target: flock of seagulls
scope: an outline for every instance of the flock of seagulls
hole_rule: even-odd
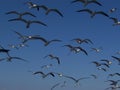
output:
[[[8,44],[9,47],[15,49],[19,50],[22,47],[29,47],[28,42],[39,41],[43,42],[43,44],[45,47],[50,45],[52,43],[64,43],[64,41],[60,39],[54,39],[48,40],[47,38],[43,37],[40,35],[24,35],[19,32],[14,30],[13,33],[17,35],[18,36],[17,38],[21,40],[21,43],[19,44]],[[103,6],[101,3],[96,0],[75,0],[70,2],[73,4],[74,3],[80,2],[84,4],[84,9],[77,10],[76,12],[86,12],[90,14],[91,18],[92,18],[96,15],[102,15],[114,21],[114,22],[113,26],[118,25],[120,25],[120,21],[117,18],[113,17],[109,17],[111,16],[107,13],[103,11],[94,11],[90,9],[86,8],[85,8],[88,4],[92,4],[93,3],[99,6]],[[86,44],[90,45],[94,45],[94,43],[91,39],[87,38],[84,39],[79,37],[78,38],[74,38],[69,41],[72,42],[78,45],[78,46],[70,44],[72,43],[64,44],[63,44],[62,48],[68,48],[70,52],[72,52],[76,54],[79,53],[83,53],[83,55],[88,56],[89,56],[89,52],[87,50],[80,45]],[[95,74],[90,74],[89,76],[81,77],[77,79],[74,77],[69,75],[65,75],[60,73],[51,71],[52,72],[44,73],[41,69],[40,71],[32,72],[33,75],[39,75],[43,78],[47,78],[48,76],[55,77],[57,76],[61,78],[62,77],[65,79],[63,80],[70,80],[74,81],[75,85],[78,86],[79,86],[81,80],[88,79],[88,80],[91,78],[98,79],[99,76]],[[34,18],[36,17],[38,17],[30,12],[22,12],[14,11],[10,11],[5,13],[7,15],[14,14],[18,16],[14,18],[8,20],[8,22],[13,22],[18,21],[22,22],[26,24],[26,28],[29,29],[32,23],[33,24],[39,24],[43,26],[48,26],[47,24],[41,21],[37,20],[28,20],[23,17],[26,16],[30,16]],[[94,64],[97,70],[101,70],[107,73],[114,61],[118,61],[118,65],[120,65],[120,57],[114,56],[116,55],[111,55],[111,60],[106,59],[102,59],[98,61],[93,61],[89,63]],[[28,9],[35,9],[38,11],[40,11],[40,9],[44,10],[46,15],[47,15],[51,12],[55,12],[57,14],[61,17],[64,17],[63,13],[58,10],[59,9],[54,8],[50,8],[45,5],[34,4],[36,3],[29,1],[24,3],[30,8]],[[10,62],[13,60],[20,60],[25,62],[29,62],[29,61],[23,58],[15,56],[11,56],[10,52],[13,50],[5,48],[1,45],[0,46],[0,53],[2,53],[6,54],[6,57],[4,58],[0,58],[0,61],[6,61]],[[104,82],[110,82],[110,87],[108,87],[104,90],[115,90],[120,88],[119,81],[120,83],[120,80],[116,80],[108,79],[115,76],[120,76],[120,73],[118,72],[109,74],[108,73],[108,77],[106,81]],[[51,53],[47,55],[45,55],[43,59],[46,59],[55,60],[59,66],[61,63],[61,58],[58,56]],[[68,82],[64,81],[62,85],[60,84],[62,83],[57,83],[51,87],[51,90],[57,89],[55,88],[59,86],[62,87],[60,88],[68,86],[65,84]],[[100,53],[103,49],[102,47],[96,48],[97,47],[92,47],[91,49],[90,47],[90,52],[93,51],[97,52],[95,53]],[[52,64],[48,64],[40,66],[43,69],[50,69],[48,68],[55,66]],[[118,8],[113,8],[108,11],[111,13],[115,12],[117,9]],[[116,52],[116,54],[120,54],[120,52]]]

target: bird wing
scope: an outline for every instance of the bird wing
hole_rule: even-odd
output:
[[[111,57],[115,59],[119,61],[120,61],[120,58],[113,56]]]
[[[65,76],[64,74],[64,77],[69,78],[75,81],[78,81],[76,79],[70,76]]]
[[[45,5],[41,5],[37,7],[44,9],[46,12],[48,9]]]
[[[55,75],[51,72],[46,75],[50,75],[54,77],[55,77]]]
[[[78,81],[81,80],[91,78],[89,77],[81,77],[83,78],[79,78]]]
[[[60,41],[62,40],[54,39],[49,41],[50,43],[53,42],[62,42]]]
[[[58,64],[60,64],[60,60],[59,57],[54,57],[58,62]]]
[[[27,23],[28,23],[28,21],[24,19],[18,18],[13,18],[15,19],[11,19],[7,21],[21,21]]]
[[[38,74],[46,75],[41,71],[36,71],[38,72],[34,72],[33,75]]]
[[[86,41],[91,43],[92,44],[94,43],[89,39],[83,39]]]
[[[47,26],[46,24],[40,21],[31,21],[31,23],[37,23],[42,25]]]
[[[79,10],[75,12],[87,12],[91,14],[93,13],[93,11],[89,9],[81,9],[83,10]]]
[[[94,3],[100,6],[102,6],[102,4],[97,1],[95,1],[91,0],[93,1],[88,1],[88,3]]]
[[[75,0],[70,3],[73,3],[80,2],[85,3],[87,1],[83,0]]]
[[[80,47],[78,48],[87,55],[88,55],[87,51]]]
[[[24,36],[18,32],[16,31],[12,31],[22,38],[24,38]]]
[[[118,19],[116,18],[110,17],[110,19],[112,19],[116,24],[118,21]]]
[[[21,14],[16,11],[12,11],[5,13],[8,14],[16,14],[18,15]]]
[[[25,12],[21,15],[29,15],[35,17],[37,17],[35,15],[29,12]]]
[[[99,12],[95,12],[95,14],[99,14],[103,15],[107,17],[109,17],[109,15],[102,11],[97,11]]]
[[[58,13],[62,18],[63,16],[63,15],[59,10],[55,9],[49,9],[46,13],[47,16],[51,11]]]
[[[28,61],[22,58],[18,57],[11,57],[12,59],[16,59],[21,60],[27,62],[28,62]]]

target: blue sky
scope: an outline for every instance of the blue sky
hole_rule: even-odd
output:
[[[29,9],[27,4],[23,4],[29,0],[12,0],[11,2],[8,0],[1,0],[0,5],[1,15],[0,13],[1,20],[0,24],[1,28],[0,37],[0,43],[3,47],[11,50],[9,55],[21,57],[29,61],[29,63],[24,62],[15,60],[11,61],[13,62],[8,62],[4,61],[0,62],[0,90],[50,90],[51,87],[57,83],[61,83],[61,84],[65,81],[67,82],[67,86],[63,88],[59,86],[54,89],[59,90],[88,90],[88,89],[95,90],[102,90],[109,87],[109,83],[105,82],[107,79],[108,74],[116,72],[120,73],[119,70],[120,66],[111,57],[112,55],[120,57],[120,55],[116,55],[115,53],[120,50],[120,40],[119,42],[120,34],[119,36],[120,30],[120,26],[112,26],[113,21],[108,18],[101,15],[97,15],[91,19],[89,14],[84,12],[75,12],[78,10],[86,8],[97,11],[101,10],[109,14],[110,17],[115,17],[119,19],[120,14],[120,10],[119,6],[120,0],[97,0],[104,6],[99,6],[95,4],[90,4],[84,8],[82,3],[75,3],[71,4],[71,0],[31,0],[31,1],[40,5],[45,5],[51,8],[57,8],[64,16],[62,19],[58,14],[54,13],[49,13],[49,15],[45,15],[45,12],[42,10],[38,11],[35,9]],[[30,41],[27,43],[30,47],[24,47],[17,50],[8,46],[8,44],[17,44],[21,42],[18,37],[13,31],[13,30],[18,32],[24,35],[39,35],[49,40],[58,39],[62,40],[62,42],[54,43],[50,44],[49,46],[45,47],[41,41]],[[16,18],[16,15],[11,14],[11,15],[4,14],[9,11],[14,11],[23,12],[27,11],[32,13],[36,15],[36,18],[27,16],[23,17],[30,20],[39,20],[47,24],[47,27],[37,24],[31,24],[30,28],[26,29],[25,24],[21,22],[8,22],[9,19]],[[91,78],[80,82],[81,85],[78,87],[74,87],[74,83],[72,80],[65,78],[61,78],[57,76],[53,78],[51,76],[44,79],[39,75],[32,75],[32,72],[28,71],[42,71],[46,73],[51,71],[60,73],[77,78],[90,76],[92,74],[98,75],[98,79]],[[90,62],[94,61],[98,61],[102,59],[110,59],[113,63],[107,72],[102,71],[96,69],[95,65]],[[84,48],[88,52],[88,56],[82,53],[81,52],[77,54],[70,52],[68,48],[61,46],[69,44],[76,46],[80,46]],[[88,38],[92,40],[94,44],[82,44],[80,45],[70,40],[74,38]],[[48,58],[42,58],[51,53],[60,57],[61,63],[59,66],[53,59],[53,61]],[[101,47],[104,49],[99,53],[91,52],[91,46],[96,48]],[[41,65],[46,65],[49,64],[53,64],[53,67],[46,69],[41,69]],[[110,8],[117,8],[116,12],[109,13]],[[7,55],[0,53],[1,59]],[[117,77],[109,78],[117,80],[120,78],[116,76]]]

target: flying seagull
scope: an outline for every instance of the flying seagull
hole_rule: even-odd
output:
[[[93,0],[89,1],[90,0],[75,0],[70,3],[73,3],[80,2],[84,4],[84,7],[91,3],[98,4],[96,5],[102,6],[102,4],[97,1]]]
[[[6,13],[7,15],[10,14],[15,14],[19,16],[18,18],[22,18],[22,16],[27,15],[34,17],[37,17],[35,15],[29,12],[26,12],[20,13],[16,11],[11,11]]]
[[[98,14],[103,15],[107,17],[108,17],[110,16],[106,13],[102,11],[93,11],[89,9],[82,9],[75,12],[86,12],[90,14],[91,15],[91,19],[92,18],[96,15]]]
[[[47,12],[45,14],[47,15],[51,12],[55,12],[56,13],[62,17],[63,17],[63,15],[58,9],[54,8],[48,8],[48,7],[44,5],[40,5],[38,6],[40,10],[40,8],[41,8]]]
[[[120,58],[119,58],[115,56],[110,56],[119,62],[118,63],[120,66]]]
[[[56,76],[52,73],[54,72],[50,72],[46,74],[41,71],[36,71],[38,72],[34,72],[33,75],[40,74],[42,75],[42,78],[44,78],[48,76],[48,75],[52,75],[50,76],[54,77]]]
[[[72,41],[76,41],[78,44],[87,43],[88,44],[89,43],[93,44],[93,43],[90,39],[86,39],[77,38],[73,39],[72,40]]]
[[[25,43],[31,40],[40,40],[44,42],[44,46],[48,46],[50,43],[55,42],[61,42],[61,40],[57,39],[50,40],[46,40],[46,39],[40,36],[27,36],[30,37],[22,42]]]
[[[26,28],[29,28],[31,24],[35,23],[38,24],[45,26],[48,26],[46,24],[40,21],[34,20],[27,20],[19,18],[14,18],[16,19],[11,19],[7,21],[20,21],[26,23]]]
[[[8,60],[6,61],[10,62],[14,59],[17,60],[21,60],[25,62],[29,62],[28,61],[22,58],[14,56],[9,56],[5,58],[1,58],[1,60]]]
[[[54,54],[50,54],[46,56],[43,58],[50,57],[52,59],[58,60],[57,61],[57,63],[60,64],[60,60],[59,57],[52,55]]]

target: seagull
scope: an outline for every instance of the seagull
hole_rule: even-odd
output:
[[[120,73],[114,73],[112,74],[108,74],[108,78],[111,76],[112,77],[116,75],[120,76]]]
[[[112,17],[109,18],[112,19],[114,22],[113,26],[120,25],[120,21],[116,18]]]
[[[58,83],[54,85],[51,87],[51,90],[52,90],[56,87],[60,85],[60,83]]]
[[[112,83],[109,85],[117,86],[117,85],[120,80],[114,81],[116,80],[109,80],[105,81],[108,82],[108,81]]]
[[[102,66],[101,65],[101,63],[100,63],[96,61],[94,61],[90,62],[96,65],[96,67]]]
[[[93,43],[90,39],[86,39],[74,38],[76,39],[72,39],[72,41],[76,41],[78,44],[87,43],[88,44],[89,43],[93,44]]]
[[[48,26],[46,24],[40,21],[34,21],[36,20],[30,21],[32,20],[27,20],[19,18],[14,18],[16,19],[11,19],[7,21],[21,21],[25,23],[26,23],[26,28],[29,28],[31,24],[35,23],[40,24],[44,26]]]
[[[27,15],[29,15],[33,17],[37,17],[36,16],[29,12],[26,12],[20,13],[16,11],[11,11],[6,13],[7,15],[10,14],[14,14],[19,15],[18,19],[19,17],[21,20],[22,16]]]
[[[119,62],[118,63],[120,66],[120,58],[114,56],[110,56]]]
[[[91,3],[98,4],[96,5],[102,6],[102,4],[97,1],[93,0],[90,1],[86,0],[75,0],[70,3],[74,3],[79,2],[84,3],[84,7]]]
[[[58,64],[60,64],[60,60],[59,57],[55,56],[51,54],[48,55],[43,58],[50,57],[52,59],[53,59],[57,60]]]
[[[104,61],[105,62],[109,65],[113,64],[112,63],[112,62],[106,59],[103,59],[99,61]]]
[[[110,68],[109,64],[103,63],[100,64],[103,65],[109,68]]]
[[[20,60],[27,62],[28,62],[28,61],[24,59],[19,57],[9,56],[5,58],[0,59],[3,60],[8,60],[6,61],[11,62],[13,59]]]
[[[45,39],[45,38],[38,36],[34,35],[36,36],[27,36],[30,37],[22,42],[25,43],[30,40],[40,40],[44,42],[44,46],[48,46],[50,43],[55,42],[61,42],[61,40],[56,39],[50,40],[50,41]]]
[[[78,47],[74,47],[75,54],[76,53],[77,53],[81,51],[87,55],[88,55],[87,51],[82,48],[79,46]]]
[[[33,75],[40,74],[42,75],[42,78],[44,78],[48,76],[48,75],[52,75],[50,76],[54,77],[56,76],[52,73],[54,72],[50,72],[46,74],[41,71],[36,71],[38,72],[34,72]]]
[[[89,54],[85,51],[87,50],[85,50],[79,46],[78,47],[74,47],[74,46],[67,44],[69,45],[63,45],[69,48],[71,50],[69,51],[74,51],[75,53],[79,53],[81,51],[85,53],[87,55]]]
[[[81,10],[76,11],[79,12],[89,12],[87,13],[91,14],[91,18],[93,18],[96,14],[100,14],[105,16],[108,17],[109,17],[109,15],[102,11],[93,11],[89,9],[83,9]]]
[[[83,77],[78,79],[74,79],[76,78],[69,76],[65,76],[64,74],[64,77],[71,79],[76,83],[74,84],[79,84],[77,83],[81,80],[91,78],[89,77]]]
[[[47,15],[51,12],[55,12],[61,16],[62,18],[63,16],[63,14],[57,9],[53,8],[49,8],[44,5],[40,5],[39,8],[41,8],[45,10],[47,12],[45,14]]]
[[[36,8],[39,12],[39,5],[36,4],[32,2],[27,2],[24,4],[28,4],[30,9],[32,8]]]

